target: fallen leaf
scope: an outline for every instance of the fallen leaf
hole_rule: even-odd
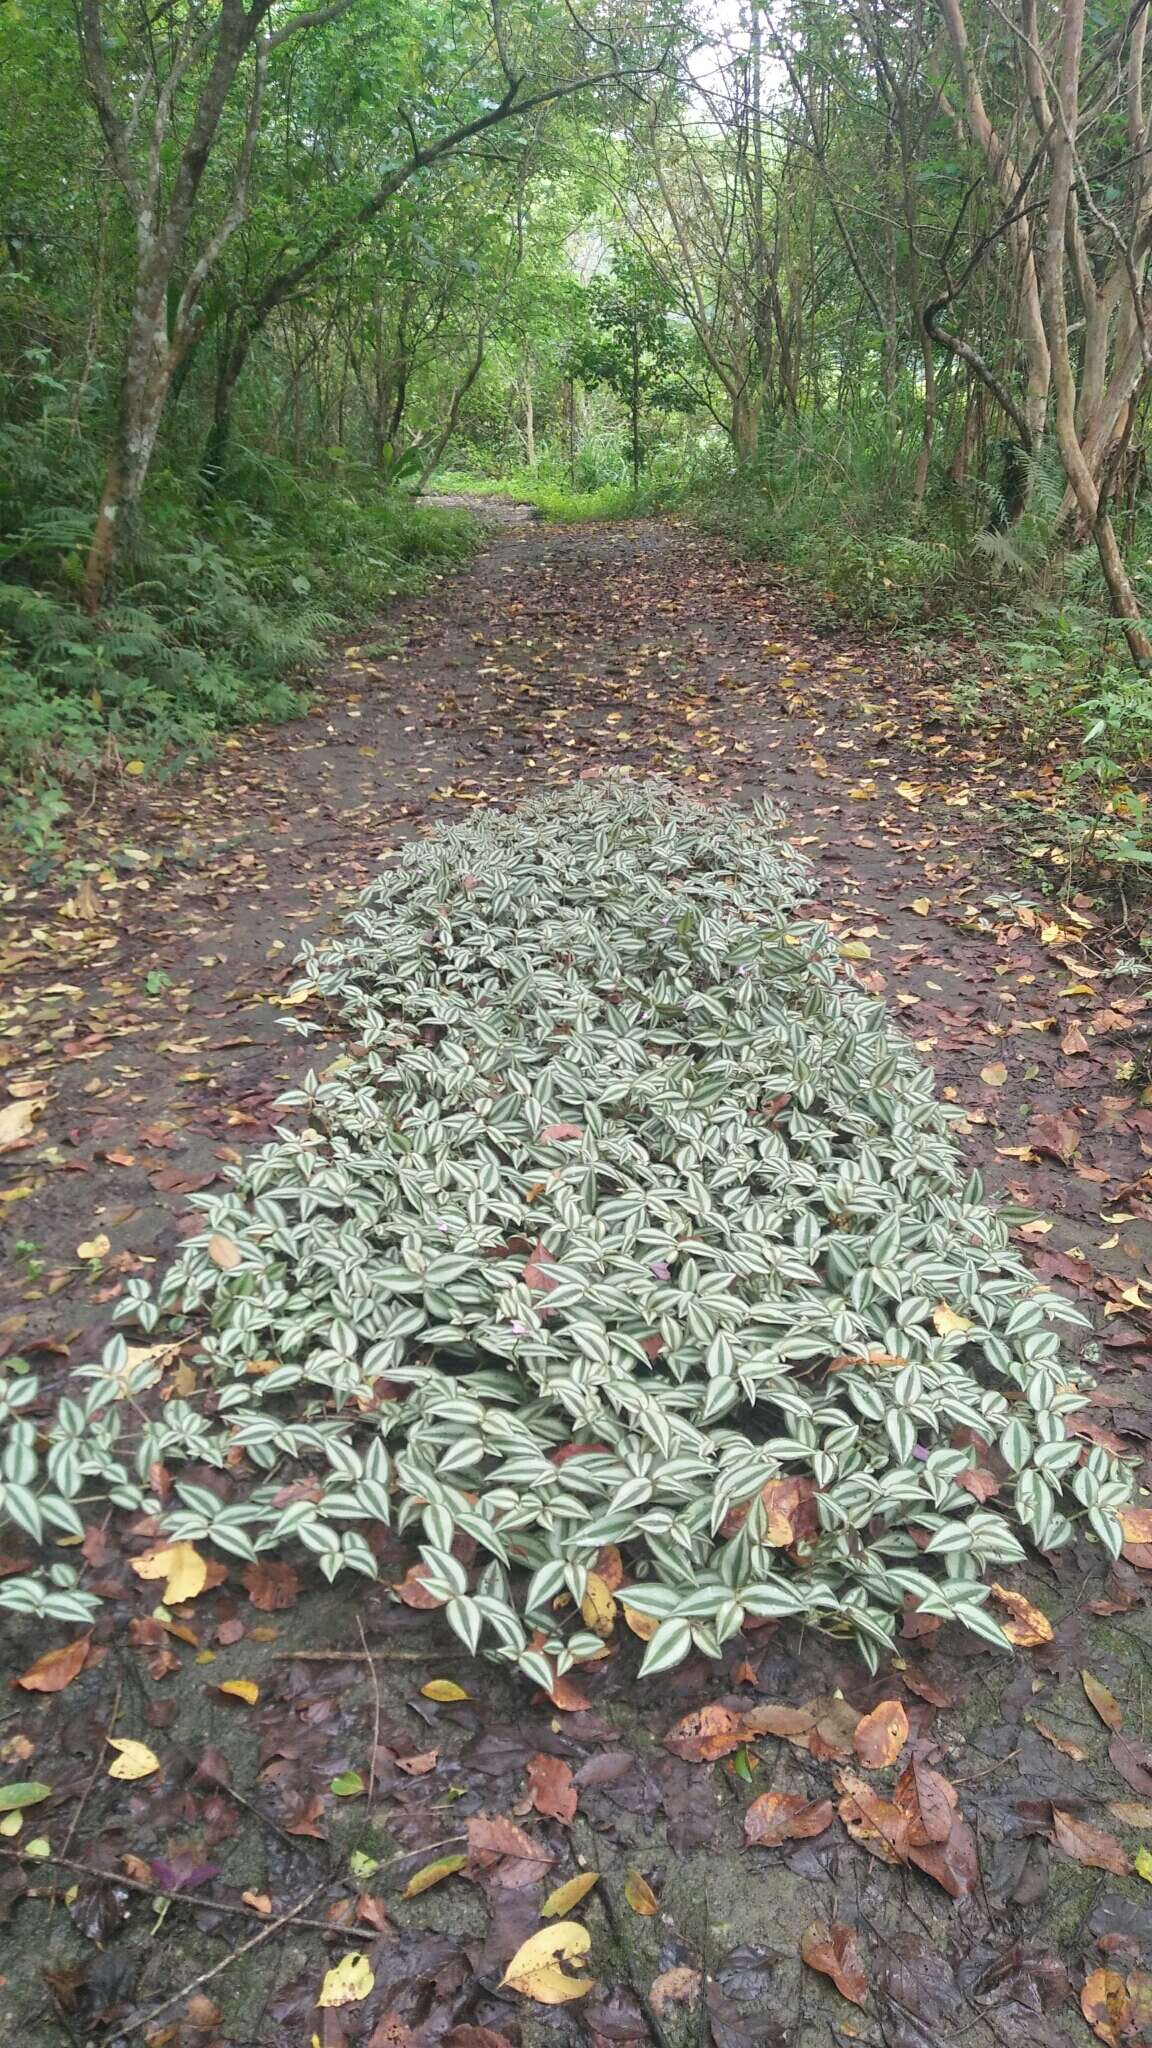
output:
[[[718,1703],[711,1703],[683,1717],[663,1738],[663,1745],[674,1755],[689,1761],[715,1761],[742,1746],[746,1738],[747,1729],[746,1720]]]
[[[937,1333],[942,1336],[961,1334],[972,1328],[971,1320],[953,1310],[946,1303],[940,1303],[932,1310],[932,1320]]]
[[[464,1854],[453,1854],[439,1859],[421,1868],[409,1880],[403,1892],[405,1898],[415,1897],[463,1869],[467,1859]]]
[[[630,1869],[626,1875],[624,1886],[624,1898],[634,1913],[647,1917],[658,1915],[660,1909],[658,1899],[645,1878],[634,1869]]]
[[[422,1696],[436,1702],[447,1703],[466,1701],[469,1697],[468,1693],[455,1682],[445,1679],[432,1679],[420,1688]]]
[[[526,1766],[531,1804],[538,1813],[564,1823],[571,1822],[577,1810],[578,1795],[570,1766],[562,1759],[541,1753],[531,1758]]]
[[[28,1807],[39,1803],[49,1797],[52,1789],[49,1785],[36,1781],[19,1781],[0,1787],[0,1813],[11,1813],[22,1812]]]
[[[1119,1732],[1123,1724],[1123,1712],[1118,1702],[1108,1688],[1089,1671],[1083,1670],[1080,1675],[1085,1694],[1104,1725],[1114,1732]]]
[[[1008,1079],[1008,1070],[1005,1064],[999,1060],[985,1065],[981,1070],[981,1078],[987,1085],[998,1088],[1004,1086]]]
[[[1053,1806],[1053,1838],[1060,1851],[1070,1859],[1086,1867],[1103,1869],[1121,1877],[1130,1873],[1130,1859],[1116,1838],[1080,1818]]]
[[[595,1871],[588,1871],[571,1878],[553,1890],[540,1908],[541,1917],[550,1918],[567,1913],[579,1903],[595,1886],[599,1881],[600,1874]]]
[[[612,1591],[603,1579],[595,1572],[590,1571],[587,1577],[586,1590],[581,1603],[581,1615],[586,1627],[604,1639],[610,1637],[613,1631],[617,1610],[617,1604]]]
[[[55,1693],[62,1691],[74,1680],[86,1662],[91,1644],[91,1635],[85,1635],[75,1639],[67,1645],[43,1653],[27,1671],[13,1681],[15,1685],[32,1692]]]
[[[1110,2048],[1120,2048],[1121,2036],[1128,2031],[1130,2002],[1124,1978],[1116,1971],[1109,1969],[1096,1969],[1089,1973],[1081,1990],[1080,2003],[1083,2016],[1098,2038]]]
[[[1137,1829],[1145,1829],[1152,1828],[1152,1805],[1135,1802],[1118,1801],[1110,1804],[1109,1811],[1124,1825]]]
[[[259,1697],[259,1685],[253,1681],[242,1679],[223,1681],[218,1685],[217,1690],[224,1695],[237,1698],[248,1704],[255,1704]]]
[[[580,1923],[568,1921],[538,1931],[519,1947],[500,1983],[538,2002],[550,2005],[566,2003],[585,1996],[596,1987],[593,1979],[570,1975],[560,1966],[564,1963],[579,1964],[587,1954],[591,1944],[590,1934]]]
[[[1084,1761],[1089,1753],[1075,1742],[1059,1735],[1046,1723],[1037,1718],[1033,1718],[1031,1724],[1041,1736],[1062,1754],[1074,1761]]]
[[[1012,1619],[1000,1625],[1007,1640],[1019,1647],[1034,1647],[1053,1640],[1053,1627],[1047,1617],[1021,1594],[996,1582],[991,1582],[989,1589],[993,1598],[1008,1611]]]
[[[163,1578],[167,1581],[163,1598],[166,1605],[173,1606],[196,1597],[206,1588],[208,1573],[207,1562],[189,1542],[180,1542],[165,1546],[155,1547],[131,1561],[132,1570],[141,1578],[147,1580]]]
[[[224,1271],[231,1271],[240,1264],[243,1256],[241,1249],[233,1241],[219,1233],[213,1233],[208,1240],[207,1251],[210,1258],[217,1267]]]
[[[787,1840],[812,1837],[822,1834],[835,1819],[835,1808],[831,1800],[809,1801],[802,1796],[768,1791],[751,1803],[744,1816],[744,1832],[747,1843],[758,1846],[775,1847]]]
[[[43,1109],[43,1100],[19,1100],[6,1104],[0,1111],[0,1153],[19,1147],[28,1139],[35,1121]]]
[[[909,1726],[906,1712],[900,1701],[888,1700],[880,1703],[857,1723],[853,1736],[853,1744],[859,1761],[868,1769],[885,1768],[895,1763],[908,1738]]]
[[[364,2000],[374,1988],[375,1977],[366,1955],[362,1953],[349,1953],[327,1971],[316,2003],[318,2007],[327,2008],[339,2007]]]
[[[541,1140],[545,1142],[556,1142],[584,1137],[583,1128],[572,1123],[558,1122],[544,1127],[539,1134]]]
[[[294,1605],[299,1593],[299,1580],[296,1572],[290,1564],[265,1562],[261,1560],[249,1563],[241,1577],[252,1605],[262,1612],[280,1611]]]
[[[654,1979],[649,1992],[649,2000],[658,2017],[664,2017],[670,2006],[693,2003],[699,1998],[702,1980],[700,1972],[687,1966],[672,1966]]]
[[[136,1740],[120,1738],[109,1738],[109,1745],[117,1752],[117,1756],[109,1766],[107,1775],[114,1780],[134,1782],[150,1775],[161,1767],[159,1760],[153,1751],[144,1744]]]
[[[843,1997],[857,2005],[862,2005],[866,2000],[869,1988],[867,1976],[857,1947],[855,1930],[843,1924],[816,1921],[806,1929],[801,1939],[801,1958],[809,1967],[830,1977]]]

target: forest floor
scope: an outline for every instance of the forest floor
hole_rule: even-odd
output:
[[[509,2043],[797,2048],[852,2040],[876,2048],[1028,2048],[1088,2041],[1082,1998],[1104,2042],[1152,2040],[1152,1892],[1134,1864],[1152,1838],[1151,1632],[1140,1551],[1109,1574],[1090,1551],[1009,1577],[1056,1625],[1008,1657],[909,1620],[900,1655],[871,1680],[837,1642],[762,1629],[713,1668],[698,1661],[640,1687],[631,1646],[591,1670],[562,1707],[470,1660],[438,1620],[360,1582],[328,1589],[309,1571],[233,1568],[164,1624],[112,1527],[85,1540],[108,1604],[57,1692],[8,1689],[0,1708],[0,1778],[51,1786],[18,1835],[0,1832],[0,2036],[42,2048],[141,2040],[151,2047],[502,2048]],[[1102,1376],[1082,1431],[1143,1457],[1152,1428],[1152,1113],[1144,977],[1120,972],[1106,905],[1040,891],[1058,761],[1022,762],[1007,729],[956,722],[951,661],[815,630],[779,580],[675,522],[564,529],[514,521],[498,526],[472,566],[398,608],[335,661],[305,719],[240,738],[168,784],[109,783],[71,829],[65,857],[30,862],[4,893],[0,1092],[8,1117],[0,1347],[54,1382],[95,1356],[123,1280],[167,1259],[191,1220],[186,1201],[274,1128],[276,1095],[338,1037],[302,1044],[280,1028],[299,942],[322,937],[389,847],[458,813],[619,765],[671,775],[702,794],[774,797],[819,876],[819,903],[864,984],[883,996],[964,1117],[960,1142],[995,1190],[1028,1213],[1015,1232],[1032,1268],[1086,1306],[1102,1339]],[[862,1785],[858,1715],[886,1699],[903,1703],[915,1757],[955,1786],[963,1818],[926,1871],[897,1856],[845,1797],[845,1773]],[[571,2005],[544,2006],[496,1986],[550,1891],[582,1869],[602,1874],[582,1906],[598,1990]],[[840,1974],[857,2005],[799,1955],[815,1921],[856,1929]],[[823,1701],[792,1741],[738,1734],[751,1707]],[[353,1950],[369,1964],[368,1996],[318,2007],[325,1971]],[[161,1767],[134,1784],[109,1780],[107,1736],[150,1743]],[[743,1811],[767,1791],[793,1835],[774,1847],[744,1845]],[[4,1675],[16,1680],[47,1646],[43,1629],[5,1624]],[[407,1898],[411,1878],[445,1855],[466,1861]],[[451,1680],[465,1697],[428,1698],[434,1679]],[[870,1772],[872,1792],[891,1798],[892,1772]]]

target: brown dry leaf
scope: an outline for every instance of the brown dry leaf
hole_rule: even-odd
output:
[[[662,1972],[653,1982],[649,1992],[649,2001],[658,2017],[664,2018],[670,2006],[693,2003],[699,1998],[702,1980],[700,1972],[687,1966],[674,1966]]]
[[[1084,1748],[1072,1741],[1059,1735],[1044,1722],[1034,1717],[1028,1717],[1036,1731],[1056,1749],[1071,1760],[1079,1762],[1085,1760],[1088,1753]]]
[[[624,1897],[633,1912],[645,1917],[652,1917],[659,1913],[660,1908],[658,1899],[645,1878],[637,1870],[631,1869],[627,1873],[624,1885]]]
[[[546,1848],[505,1816],[477,1814],[467,1820],[469,1875],[489,1877],[494,1885],[508,1889],[519,1889],[538,1882],[550,1868],[554,1859]]]
[[[587,1695],[583,1693],[570,1676],[565,1674],[556,1676],[548,1695],[552,1703],[559,1711],[576,1713],[584,1711],[592,1704]]]
[[[617,1605],[611,1589],[600,1575],[594,1571],[590,1571],[587,1576],[586,1589],[581,1605],[581,1613],[585,1626],[604,1640],[611,1636],[616,1621]]]
[[[1109,1969],[1095,1969],[1086,1978],[1079,1997],[1083,2016],[1098,2038],[1109,2048],[1120,2048],[1122,2036],[1127,2032],[1130,2013],[1130,2001],[1124,1978],[1116,1971]]]
[[[541,1918],[561,1916],[572,1910],[600,1881],[600,1872],[588,1871],[576,1876],[554,1889],[540,1908]]]
[[[957,1799],[955,1789],[943,1775],[914,1757],[902,1773],[895,1787],[895,1803],[908,1817],[907,1839],[910,1848],[947,1843],[955,1826]]]
[[[213,1233],[209,1239],[207,1247],[208,1255],[216,1266],[223,1271],[231,1271],[240,1264],[243,1256],[241,1249],[230,1239],[219,1233]]]
[[[855,1930],[843,1924],[816,1921],[806,1929],[801,1939],[801,1958],[809,1967],[830,1977],[843,1997],[857,2005],[865,2004],[869,1988],[868,1979],[857,1947]]]
[[[775,1847],[787,1840],[819,1836],[831,1825],[835,1817],[835,1808],[831,1800],[810,1801],[799,1795],[769,1792],[759,1796],[748,1808],[744,1817],[745,1841],[756,1846]]]
[[[1118,1801],[1110,1803],[1109,1810],[1122,1824],[1135,1829],[1152,1829],[1152,1805],[1136,1802]]]
[[[420,1611],[430,1611],[445,1605],[444,1599],[429,1590],[426,1582],[430,1569],[421,1562],[410,1567],[402,1581],[394,1584],[392,1589],[403,1604]]]
[[[557,1122],[543,1128],[539,1134],[541,1140],[548,1143],[579,1139],[584,1135],[583,1127],[567,1122]]]
[[[870,1769],[886,1768],[895,1763],[908,1738],[909,1726],[906,1711],[898,1700],[884,1700],[858,1722],[853,1735],[853,1745],[860,1764]]]
[[[299,1591],[299,1577],[291,1564],[271,1563],[262,1560],[249,1563],[242,1575],[242,1580],[252,1605],[262,1612],[272,1612],[289,1608],[295,1604]]]
[[[538,1813],[565,1823],[571,1822],[577,1810],[578,1795],[570,1766],[560,1758],[541,1753],[530,1758],[526,1768],[531,1804]]]
[[[1117,1839],[1086,1821],[1064,1810],[1053,1806],[1053,1838],[1060,1851],[1070,1859],[1086,1867],[1106,1870],[1118,1876],[1129,1875],[1131,1868],[1130,1860]]]
[[[729,1754],[742,1746],[750,1729],[750,1723],[761,1710],[757,1709],[747,1716],[739,1716],[730,1709],[717,1703],[712,1703],[683,1717],[663,1738],[663,1746],[676,1756],[688,1761],[711,1762]]]
[[[165,1578],[164,1604],[170,1606],[196,1598],[208,1583],[208,1564],[190,1542],[178,1542],[164,1546],[156,1546],[131,1561],[132,1570],[143,1580]]]
[[[61,1647],[44,1652],[27,1671],[13,1681],[15,1685],[32,1692],[55,1693],[62,1691],[73,1681],[85,1664],[91,1645],[91,1634],[86,1634]]]
[[[1085,1670],[1080,1673],[1085,1694],[1104,1725],[1114,1732],[1119,1732],[1123,1724],[1123,1712],[1117,1700],[1107,1687],[1090,1672]]]
[[[1011,1620],[1000,1624],[1008,1641],[1019,1647],[1035,1647],[1053,1640],[1053,1627],[1047,1617],[1021,1594],[996,1582],[991,1582],[989,1589],[993,1598],[1010,1613]]]
[[[590,1949],[591,1938],[587,1930],[577,1922],[559,1922],[553,1927],[539,1930],[519,1948],[509,1964],[501,1983],[541,2003],[553,2006],[584,1997],[596,1987],[593,1979],[571,1975],[561,1966],[566,1963],[580,1964]]]

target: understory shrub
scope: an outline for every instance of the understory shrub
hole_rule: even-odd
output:
[[[306,954],[303,986],[344,1017],[354,1047],[285,1099],[301,1120],[235,1170],[228,1189],[195,1197],[203,1219],[154,1294],[132,1279],[120,1308],[147,1341],[116,1337],[51,1420],[38,1421],[32,1378],[7,1383],[3,1509],[28,1536],[80,1533],[79,1496],[161,1516],[171,1540],[206,1541],[239,1558],[302,1544],[330,1579],[347,1567],[373,1577],[378,1524],[418,1535],[426,1587],[470,1650],[483,1645],[543,1685],[603,1647],[580,1613],[605,1545],[623,1552],[626,1608],[648,1623],[647,1672],[720,1647],[750,1617],[795,1617],[853,1638],[874,1667],[908,1599],[1003,1646],[982,1574],[1022,1555],[1021,1532],[1045,1549],[1067,1543],[1081,1521],[1113,1556],[1129,1480],[1114,1458],[1065,1431],[1086,1396],[1052,1325],[1084,1319],[1030,1279],[974,1175],[966,1179],[929,1075],[880,1005],[847,976],[826,926],[793,916],[810,877],[770,816],[692,802],[662,784],[620,781],[550,796],[507,817],[488,812],[405,849],[367,891],[333,946]],[[94,1603],[69,1564],[0,1583],[0,1605],[82,1617]],[[142,1423],[170,1338],[199,1329],[202,1402],[174,1396]],[[992,1455],[1002,1486],[985,1499]]]

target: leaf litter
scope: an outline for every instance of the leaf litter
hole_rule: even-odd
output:
[[[716,2048],[767,2041],[789,1969],[876,2005],[894,2042],[920,2011],[933,2040],[950,2040],[954,2013],[1028,2009],[1048,2040],[1138,2041],[1150,2009],[1139,1834],[1152,1824],[1152,1777],[1132,1656],[1092,1618],[1145,1630],[1142,1575],[1152,1568],[1152,1507],[1124,1511],[1124,1559],[1110,1572],[1085,1550],[1091,1585],[1022,1573],[996,1597],[1021,1676],[909,1608],[900,1656],[871,1683],[829,1642],[805,1641],[798,1671],[772,1625],[733,1645],[728,1693],[702,1662],[677,1675],[674,1700],[636,1692],[634,1652],[652,1625],[627,1605],[613,1558],[597,1560],[580,1617],[609,1654],[535,1704],[503,1697],[493,1676],[438,1681],[446,1651],[408,1553],[393,1558],[399,1608],[372,1589],[363,1612],[370,1648],[425,1658],[414,1693],[402,1663],[365,1665],[340,1603],[276,1559],[219,1568],[142,1528],[127,1554],[115,1531],[89,1530],[83,1556],[112,1603],[94,1632],[55,1645],[13,1631],[13,1718],[0,1725],[0,1917],[16,1915],[53,1855],[93,1867],[56,1873],[74,1949],[49,1994],[63,2015],[126,2012],[137,1980],[100,1976],[123,1943],[122,1898],[165,1910],[147,1968],[186,1978],[285,1913],[310,1957],[298,1980],[269,1984],[255,2013],[190,1990],[172,2044],[311,2036],[409,2048],[471,1997],[467,2021],[436,2027],[447,2048],[513,2048],[509,1999],[548,2002],[522,1987],[524,1947],[546,1932],[539,1983],[577,2010],[621,1966],[614,1927],[628,1930],[626,1972],[597,1999],[602,2042],[645,2038],[644,2012],[701,2006]],[[1008,788],[1028,786],[1040,816],[1055,783],[978,740],[957,744],[947,780],[938,770],[948,677],[863,642],[821,640],[774,580],[671,528],[624,535],[516,533],[488,554],[516,568],[516,596],[489,594],[477,569],[406,613],[409,649],[381,692],[338,663],[326,688],[331,744],[306,720],[166,784],[102,806],[68,857],[101,868],[125,842],[144,847],[148,890],[102,889],[100,923],[59,915],[65,887],[33,878],[16,889],[7,959],[29,1029],[0,1056],[0,1135],[21,1233],[46,1248],[41,1272],[17,1271],[0,1319],[0,1347],[64,1373],[131,1274],[167,1252],[184,1200],[273,1130],[277,1094],[307,1063],[275,1025],[295,950],[398,838],[469,806],[621,763],[660,769],[704,793],[772,789],[823,879],[820,907],[867,988],[885,995],[958,1111],[967,1153],[1021,1213],[1017,1239],[1035,1273],[1096,1313],[1104,1368],[1079,1434],[1140,1458],[1152,1440],[1152,1105],[1132,1064],[1146,1001],[1136,984],[1112,979],[1104,911],[1075,892],[1059,905],[1005,881],[983,820]],[[758,1919],[727,1955],[704,1950],[669,1881],[679,1858],[703,1850],[728,1862]],[[1044,1953],[1044,1869],[1054,1855],[1107,1888],[1061,1964]],[[868,1884],[885,1932],[879,1947],[839,1917],[844,1883]],[[487,1964],[474,1976],[475,1936],[437,1931],[436,1901],[488,1918]],[[1035,1895],[1017,1940],[992,1907],[1002,1872]],[[165,1399],[193,1392],[179,1344],[149,1361]],[[129,1737],[112,1719],[121,1658],[146,1701]],[[366,1820],[357,1849],[334,1851],[334,1830],[365,1806],[369,1785],[387,1840]],[[134,979],[140,962],[170,975],[162,1029]],[[1006,1476],[989,1445],[968,1477],[994,1502]],[[280,1661],[287,1651],[348,1643],[345,1664]],[[975,1686],[994,1687],[1002,1704],[962,1737]],[[136,1746],[156,1763],[117,1786],[107,1770]],[[803,1877],[794,1913],[767,1887],[780,1867]],[[243,1843],[256,1881],[225,1882],[222,1857]],[[925,1950],[908,1931],[902,1885],[935,1931]],[[370,1959],[346,1977],[358,1995],[321,2005],[330,1976]],[[546,1299],[549,1260],[537,1245],[524,1284]],[[200,841],[194,872],[164,854],[181,834]],[[796,1501],[773,1506],[782,1542],[794,1540]],[[963,1314],[937,1301],[935,1329],[962,1334]],[[622,1704],[647,1730],[634,1744],[614,1718]],[[211,1255],[227,1269],[237,1248],[222,1234]]]

